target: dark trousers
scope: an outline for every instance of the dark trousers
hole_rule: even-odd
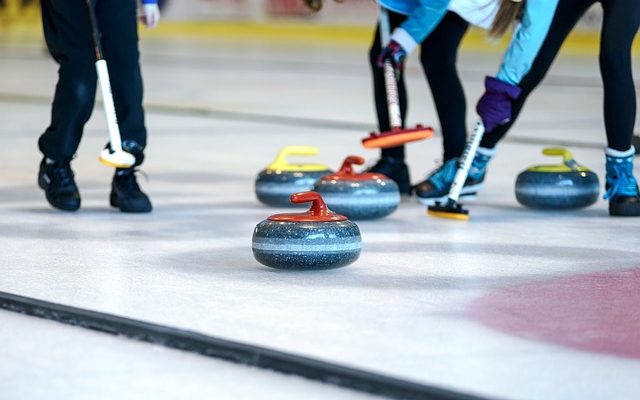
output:
[[[55,160],[70,160],[75,154],[81,139],[84,127],[93,110],[97,85],[97,76],[94,65],[95,59],[88,13],[83,0],[41,0],[44,35],[49,51],[59,66],[59,77],[52,106],[51,123],[39,140],[39,148],[45,156]],[[146,144],[146,133],[142,103],[143,90],[139,62],[137,27],[137,9],[135,0],[94,0],[99,27],[102,33],[102,45],[109,72],[117,117],[123,141],[134,141],[144,148]]]
[[[603,8],[604,19],[602,25],[599,62],[604,89],[604,116],[608,146],[616,150],[625,151],[630,149],[636,115],[636,96],[631,65],[631,47],[640,23],[640,0],[599,0]],[[529,72],[519,85],[523,90],[521,95],[513,104],[512,121],[486,134],[481,143],[483,147],[493,148],[506,134],[520,113],[528,96],[543,79],[551,66],[564,41],[580,18],[596,0],[560,0],[549,32]]]
[[[442,130],[444,145],[444,160],[460,156],[464,150],[466,139],[466,103],[463,88],[457,70],[456,64],[459,45],[468,28],[469,24],[457,14],[449,12],[435,29],[421,45],[421,63],[430,86]],[[383,70],[377,66],[376,62],[381,50],[380,30],[378,25],[369,56],[372,70],[374,93],[379,129],[385,131],[390,129]],[[407,112],[407,96],[403,74],[398,83],[399,96],[402,119],[404,122]],[[382,150],[383,155],[400,158],[404,158],[404,146]],[[395,13],[389,12],[391,30],[400,25],[406,17]]]

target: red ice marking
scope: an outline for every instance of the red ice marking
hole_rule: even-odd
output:
[[[630,358],[640,358],[640,268],[635,269],[605,272],[586,275],[566,277],[517,286],[497,291],[482,297],[471,306],[470,313],[473,318],[490,327],[504,332],[533,340],[543,341],[592,352],[603,353]]]

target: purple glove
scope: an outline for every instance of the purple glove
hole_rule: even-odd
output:
[[[385,60],[389,58],[392,62],[397,71],[401,71],[403,67],[404,61],[407,55],[406,51],[402,47],[400,44],[392,40],[391,40],[387,46],[383,49],[377,59],[377,63],[378,67],[383,68]]]
[[[511,120],[512,114],[512,101],[518,98],[522,90],[518,87],[512,84],[504,82],[496,78],[490,77],[486,77],[485,82],[485,92],[477,104],[476,109],[484,124],[486,132],[490,132],[499,126],[507,123]]]

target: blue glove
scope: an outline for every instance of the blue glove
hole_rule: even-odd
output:
[[[485,92],[477,104],[476,109],[484,124],[486,132],[491,132],[496,128],[511,121],[512,115],[512,101],[517,99],[520,95],[522,90],[517,86],[492,77],[486,77],[485,82]]]
[[[395,67],[396,71],[402,71],[404,63],[407,54],[400,44],[392,40],[391,40],[387,46],[383,48],[380,54],[377,59],[377,65],[381,68],[383,68],[386,59],[390,59]]]

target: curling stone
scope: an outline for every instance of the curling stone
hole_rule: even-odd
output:
[[[516,181],[515,191],[518,202],[527,207],[542,209],[572,209],[586,207],[595,203],[598,198],[600,185],[597,175],[585,167],[578,164],[568,150],[561,148],[547,148],[543,150],[543,154],[549,156],[563,156],[563,163],[558,165],[546,165],[534,166],[519,174]]]
[[[353,164],[361,165],[365,162],[363,158],[358,156],[350,156],[345,159],[339,172],[324,176],[314,184],[314,190],[321,194],[330,208],[336,212],[346,216],[351,219],[375,219],[385,217],[396,210],[400,202],[399,188],[395,182],[384,175],[379,173],[354,173]]]
[[[317,155],[319,151],[318,147],[306,146],[287,146],[280,150],[275,160],[265,169],[260,172],[257,177],[255,183],[255,190],[258,200],[267,205],[285,207],[291,206],[290,197],[293,193],[311,190],[315,181],[328,173],[332,172],[327,166],[316,164],[289,164],[287,160],[287,156],[308,156]]]
[[[313,192],[303,192],[291,195],[290,199],[292,203],[297,204],[312,202],[311,208],[307,212],[299,213],[276,214],[261,222],[255,227],[252,240],[252,250],[257,261],[269,267],[280,269],[292,269],[305,270],[338,268],[351,264],[358,259],[361,249],[361,236],[358,226],[344,216],[336,214],[327,207],[320,194]]]

